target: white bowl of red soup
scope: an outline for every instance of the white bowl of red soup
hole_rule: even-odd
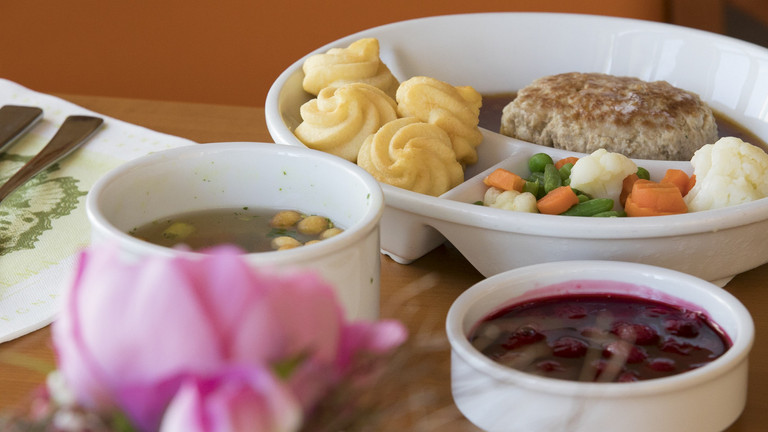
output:
[[[366,172],[353,164],[321,152],[266,143],[215,143],[187,146],[155,153],[129,162],[111,171],[98,181],[87,197],[86,209],[92,228],[92,242],[113,242],[123,250],[128,259],[152,254],[170,256],[181,254],[197,255],[209,248],[224,245],[233,245],[241,249],[250,263],[266,271],[290,271],[297,269],[315,271],[333,285],[349,318],[372,319],[378,317],[380,269],[379,223],[383,208],[383,195],[377,182]]]
[[[478,119],[482,142],[476,147],[477,161],[463,165],[463,181],[436,197],[381,182],[387,203],[382,220],[382,251],[400,263],[410,263],[448,240],[486,277],[511,269],[542,262],[579,259],[618,260],[656,265],[692,274],[722,286],[737,274],[768,262],[768,199],[760,199],[719,209],[664,216],[595,218],[526,213],[476,205],[488,187],[482,181],[498,167],[529,177],[526,161],[535,153],[546,152],[556,161],[570,156],[583,157],[584,153],[542,146],[498,133],[502,109],[514,93],[541,77],[571,72],[594,72],[654,81],[666,81],[675,87],[695,93],[715,112],[720,137],[736,136],[761,148],[768,137],[768,127],[763,108],[768,100],[768,67],[768,49],[723,36],[667,24],[597,16],[537,13],[492,13],[433,17],[401,22],[365,30],[318,48],[288,67],[273,84],[266,101],[267,126],[276,143],[305,147],[295,132],[303,120],[300,107],[318,98],[304,89],[304,65],[309,58],[336,48],[343,49],[367,37],[378,40],[380,60],[402,84],[414,77],[429,77],[454,86],[471,86],[483,97]],[[651,180],[660,181],[669,168],[693,174],[691,161],[643,160],[633,161],[649,172]]]
[[[546,263],[510,270],[480,282],[460,295],[449,310],[445,327],[451,345],[452,393],[459,410],[472,422],[487,431],[584,431],[607,430],[636,431],[724,430],[737,419],[745,406],[748,371],[748,356],[754,340],[754,323],[746,308],[731,294],[704,280],[672,270],[642,264],[595,260]]]

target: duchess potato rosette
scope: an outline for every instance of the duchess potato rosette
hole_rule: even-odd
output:
[[[304,90],[315,96],[323,89],[327,87],[338,87],[351,82],[360,82],[369,84],[380,89],[393,98],[398,87],[399,83],[389,69],[381,60],[379,56],[379,41],[374,38],[365,38],[354,42],[346,48],[333,48],[322,54],[317,54],[309,57],[303,65],[304,74],[303,85]]]
[[[462,165],[457,161],[449,136],[444,130],[432,124],[421,122],[417,118],[409,117],[392,121],[381,127],[377,133],[368,137],[363,144],[358,155],[358,165],[370,173],[379,181],[405,189],[434,196],[438,196],[461,183],[464,177]]]
[[[421,121],[433,124],[440,127],[448,133],[458,161],[464,165],[475,163],[478,159],[476,148],[481,142],[483,138],[478,126],[480,108],[482,104],[482,96],[470,86],[455,86],[431,77],[418,76],[409,79],[401,84],[397,90],[396,97],[398,113],[400,117],[414,116]]]
[[[301,106],[300,113],[303,120],[293,132],[307,147],[336,155],[356,163],[358,153],[363,142],[368,136],[374,133],[384,124],[397,118],[395,101],[378,88],[364,83],[351,83],[337,88],[329,87],[322,90],[316,99],[312,99]]]

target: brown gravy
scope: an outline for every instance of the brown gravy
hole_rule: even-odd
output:
[[[500,129],[503,108],[516,97],[516,92],[497,94],[483,95],[483,104],[480,111],[479,126],[497,133]],[[720,137],[732,136],[759,147],[768,152],[768,146],[765,142],[750,131],[732,119],[719,112],[714,111],[715,118],[718,128],[718,133]]]

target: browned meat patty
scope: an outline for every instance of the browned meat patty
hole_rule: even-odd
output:
[[[697,149],[718,139],[717,127],[712,110],[694,93],[679,89],[664,81],[646,82],[636,78],[593,73],[566,73],[541,78],[520,90],[516,98],[504,108],[500,133],[505,135],[546,146],[575,151],[589,153],[601,148],[635,158],[673,160],[689,160]]]

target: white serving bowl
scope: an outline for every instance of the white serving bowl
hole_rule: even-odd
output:
[[[309,149],[264,143],[217,143],[182,147],[151,154],[126,163],[108,173],[95,184],[87,196],[86,211],[92,226],[92,242],[106,241],[118,244],[129,258],[150,255],[199,254],[155,245],[135,238],[126,233],[132,229],[158,219],[187,212],[218,208],[258,208],[291,209],[325,216],[344,229],[343,233],[313,245],[287,250],[246,254],[246,258],[253,266],[270,271],[287,271],[298,268],[319,272],[335,288],[348,317],[356,319],[376,319],[379,312],[380,255],[379,224],[383,209],[383,195],[378,183],[363,169],[333,156]]]
[[[670,432],[687,431],[721,431],[737,419],[746,404],[748,357],[754,338],[754,324],[746,308],[732,295],[712,284],[695,277],[674,271],[644,264],[600,261],[567,261],[529,266],[505,272],[478,283],[460,295],[449,310],[446,323],[447,335],[451,345],[452,392],[458,408],[472,422],[487,431],[594,431],[605,430]],[[570,293],[615,293],[651,299],[704,313],[729,336],[733,344],[723,355],[703,367],[673,376],[626,383],[587,383],[542,377],[515,370],[494,362],[472,346],[466,337],[480,320],[510,305],[538,298]]]
[[[727,37],[668,24],[599,16],[540,13],[493,13],[443,16],[405,21],[358,32],[322,47],[293,63],[277,78],[266,97],[267,126],[276,143],[304,146],[292,133],[301,120],[298,108],[313,97],[302,90],[302,64],[309,55],[324,52],[333,47],[344,47],[363,37],[376,37],[380,43],[382,59],[400,81],[419,75],[430,76],[455,85],[470,85],[483,94],[506,93],[520,89],[538,77],[565,72],[601,72],[650,80],[665,80],[678,87],[698,93],[711,107],[743,125],[764,141],[768,141],[768,49]],[[465,183],[439,197],[427,196],[383,184],[386,206],[381,225],[383,251],[401,263],[410,263],[448,239],[486,277],[509,269],[540,262],[574,259],[606,259],[648,263],[686,272],[721,285],[740,272],[768,263],[768,198],[726,209],[677,216],[604,220],[518,213],[471,205],[482,198],[482,177],[497,166],[524,167],[524,159],[540,150],[558,156],[574,154],[534,145],[483,129],[484,141],[478,148],[479,161],[467,168]],[[667,168],[680,168],[691,173],[689,162],[636,161],[659,178]]]

